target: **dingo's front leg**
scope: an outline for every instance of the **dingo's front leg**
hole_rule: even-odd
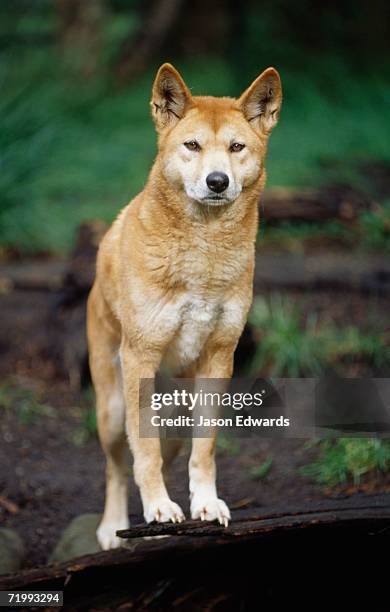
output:
[[[226,504],[222,499],[218,498],[216,486],[215,445],[215,437],[211,438],[194,438],[192,444],[192,451],[189,465],[190,483],[191,515],[192,519],[198,519],[210,521],[217,520],[222,525],[227,526],[230,518],[230,511]]]
[[[210,438],[193,438],[191,455],[189,463],[191,518],[211,521],[218,520],[220,524],[227,526],[230,516],[230,512],[225,502],[218,498],[216,486],[216,474],[215,451],[217,428],[213,427],[209,429]],[[198,379],[207,378],[231,378],[233,363],[233,357],[235,345],[216,348],[210,345],[204,353],[199,364],[196,375]]]
[[[124,393],[126,402],[126,428],[129,441],[134,460],[134,479],[139,488],[143,505],[144,517],[148,523],[153,521],[162,522],[181,522],[185,517],[180,507],[170,499],[163,479],[161,447],[159,438],[141,438],[139,430],[140,415],[139,410],[139,380],[144,379],[154,379],[160,360],[160,356],[147,351],[143,353],[133,350],[126,341],[122,341],[121,354]]]

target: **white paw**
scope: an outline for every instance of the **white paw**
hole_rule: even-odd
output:
[[[179,505],[172,501],[171,501],[169,497],[158,498],[144,505],[144,517],[147,523],[155,521],[160,523],[165,522],[181,523],[185,518],[184,514]]]
[[[200,519],[203,521],[211,521],[218,520],[219,523],[227,528],[230,518],[231,518],[229,509],[224,501],[215,495],[207,495],[203,493],[198,494],[194,492],[191,502],[191,515],[192,519]]]
[[[121,529],[127,529],[130,525],[128,520],[120,522],[102,522],[99,526],[96,532],[98,542],[103,550],[108,550],[118,548],[124,544],[124,540],[120,538],[116,535],[116,532]]]

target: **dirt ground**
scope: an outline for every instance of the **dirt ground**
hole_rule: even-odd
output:
[[[103,511],[104,464],[103,455],[95,435],[86,435],[85,417],[89,406],[85,393],[71,388],[68,378],[59,372],[52,358],[50,342],[55,330],[47,325],[59,299],[58,291],[15,289],[0,296],[0,382],[12,381],[13,385],[28,389],[39,399],[39,408],[30,416],[10,409],[0,412],[0,496],[12,503],[0,506],[0,525],[17,529],[24,541],[27,551],[24,568],[45,563],[61,533],[71,519],[82,513]],[[309,501],[331,494],[348,495],[354,488],[325,492],[299,474],[299,467],[310,461],[315,451],[305,449],[303,440],[279,440],[256,437],[239,441],[239,450],[220,450],[218,454],[219,494],[234,508]],[[356,295],[318,293],[303,296],[304,308],[325,311],[333,320],[363,327],[368,317],[376,317],[378,322],[386,319],[388,304],[385,298],[372,299]],[[173,468],[170,489],[173,499],[181,504],[188,517],[187,449],[178,458]],[[141,506],[138,492],[131,485],[130,514],[134,522],[142,522]],[[264,480],[253,480],[249,471],[269,458],[273,459],[271,470]],[[390,478],[368,479],[362,486],[368,492],[390,487]],[[62,261],[50,261],[53,275],[61,269]]]

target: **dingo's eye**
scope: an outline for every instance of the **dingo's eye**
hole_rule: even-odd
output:
[[[245,144],[244,144],[236,142],[232,143],[229,150],[232,152],[238,152],[242,151],[245,147]]]
[[[196,140],[191,140],[186,142],[185,141],[184,145],[188,150],[193,151],[199,151],[201,148],[199,144]]]

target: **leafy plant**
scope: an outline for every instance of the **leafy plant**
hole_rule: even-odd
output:
[[[252,479],[256,480],[260,480],[266,478],[270,471],[273,463],[273,461],[272,457],[268,457],[263,463],[258,466],[255,466],[250,469],[250,475]]]
[[[372,438],[368,439],[361,439],[342,438],[338,439],[330,439],[318,441],[319,455],[315,461],[301,468],[302,474],[315,480],[316,484],[331,486],[345,483],[351,479],[355,485],[359,484],[363,475],[373,471],[387,472],[390,467],[390,441]]]
[[[305,322],[301,317],[297,303],[288,302],[279,294],[273,294],[268,301],[262,298],[256,298],[249,316],[249,321],[259,336],[255,355],[250,368],[252,374],[263,370],[274,376],[284,376],[293,377],[318,375],[328,366],[336,364],[342,360],[367,358],[373,366],[378,367],[390,363],[390,348],[381,334],[363,334],[358,328],[351,326],[339,329],[332,325],[320,325],[315,313],[309,315]]]
[[[260,336],[255,355],[251,367],[251,372],[256,372],[265,368],[271,368],[273,376],[280,376],[285,374],[291,377],[297,377],[302,374],[308,374],[319,373],[325,360],[324,347],[323,343],[319,342],[316,316],[311,315],[303,328],[301,324],[299,312],[296,305],[286,303],[279,294],[273,294],[268,302],[260,297],[256,300],[249,316],[249,322],[253,326]]]

